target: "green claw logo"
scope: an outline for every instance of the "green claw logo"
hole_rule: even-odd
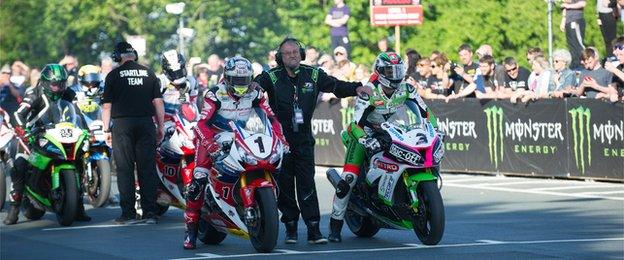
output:
[[[573,135],[573,147],[575,160],[577,169],[584,175],[586,163],[587,161],[587,165],[591,165],[591,150],[590,129],[591,113],[590,109],[580,106],[568,111],[571,116],[571,127]]]
[[[503,125],[503,121],[504,113],[502,108],[496,106],[492,106],[484,110],[486,117],[486,122],[488,133],[488,144],[490,160],[492,164],[494,164],[496,169],[498,169],[498,164],[503,161],[504,157]]]

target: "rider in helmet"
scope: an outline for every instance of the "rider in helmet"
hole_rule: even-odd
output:
[[[341,242],[341,231],[346,210],[352,189],[355,185],[360,173],[360,167],[364,160],[366,150],[378,151],[382,149],[387,149],[391,143],[391,137],[384,131],[380,131],[380,125],[400,108],[405,105],[412,113],[419,113],[427,119],[427,107],[412,85],[405,82],[406,68],[401,58],[395,52],[383,52],[378,55],[374,65],[374,71],[366,85],[370,86],[373,90],[373,95],[369,96],[365,94],[358,96],[355,107],[354,120],[347,128],[348,139],[346,143],[347,147],[345,162],[338,187],[342,192],[334,196],[333,209],[330,220],[330,234],[328,238],[331,242]]]
[[[197,87],[197,81],[192,75],[188,75],[186,67],[186,60],[184,56],[176,50],[172,49],[163,53],[161,57],[161,63],[163,74],[158,76],[161,84],[161,90],[165,104],[165,120],[167,120],[167,116],[176,114],[181,104],[188,102],[196,109],[196,100],[198,92]]]
[[[62,99],[71,103],[76,95],[71,89],[67,88],[66,83],[68,77],[65,69],[60,64],[46,64],[41,72],[41,76],[36,86],[28,88],[25,93],[25,97],[14,114],[16,121],[15,131],[18,136],[23,139],[26,131],[37,123],[40,116],[55,103]],[[13,184],[10,198],[11,200],[11,208],[3,223],[9,225],[17,223],[21,200],[23,196],[25,174],[30,171],[38,171],[28,163],[26,154],[17,154],[11,176]],[[79,197],[79,209],[75,218],[78,221],[88,221],[92,218],[86,215],[82,201],[82,196]]]
[[[221,149],[214,139],[214,135],[220,132],[229,131],[228,121],[247,121],[252,108],[264,112],[268,117],[277,138],[287,147],[287,143],[283,135],[281,126],[270,108],[262,90],[256,83],[252,82],[253,74],[252,65],[247,59],[240,57],[232,57],[226,64],[224,70],[224,77],[222,81],[206,93],[200,119],[195,130],[195,146],[197,150],[195,160],[195,168],[193,174],[193,179],[186,192],[186,203],[187,207],[185,211],[186,235],[184,242],[184,249],[194,249],[197,235],[200,210],[203,204],[205,187],[208,182],[208,175],[212,166],[212,158],[217,156]]]
[[[81,111],[87,116],[98,109],[103,91],[101,70],[99,66],[91,65],[85,65],[80,68],[78,72],[78,79],[80,86],[80,92],[76,93],[76,98],[77,104]]]

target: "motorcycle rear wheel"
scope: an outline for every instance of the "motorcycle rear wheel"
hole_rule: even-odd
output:
[[[227,234],[216,230],[211,224],[207,223],[204,219],[200,219],[199,222],[198,235],[198,239],[201,241],[205,244],[215,245],[220,243],[226,238]]]
[[[380,229],[380,228],[373,220],[371,216],[363,216],[348,208],[345,215],[345,220],[351,232],[360,237],[364,237],[369,238],[374,236]]]
[[[256,227],[249,227],[250,235],[250,239],[253,246],[258,252],[265,253],[271,252],[274,248],[276,246],[279,228],[278,221],[278,216],[276,198],[272,188],[264,187],[266,188],[257,188],[255,197],[257,208],[258,219],[256,222]]]
[[[54,200],[57,219],[60,225],[65,226],[70,226],[74,221],[78,205],[78,195],[79,197],[77,186],[78,186],[77,181],[76,174],[74,170],[63,170],[60,172],[62,180],[62,185],[58,188],[62,190],[61,200],[55,201]]]
[[[92,164],[94,177],[94,183],[88,183],[91,185],[87,185],[87,194],[89,198],[91,205],[95,208],[101,207],[106,204],[109,198],[111,183],[111,166],[109,160],[99,160],[96,164]]]
[[[426,245],[435,245],[439,243],[443,235],[445,227],[445,215],[443,201],[437,186],[437,182],[433,181],[428,181],[419,183],[418,191],[419,199],[423,206],[418,208],[424,210],[423,214],[425,218],[416,218],[414,221],[414,231],[421,242]]]

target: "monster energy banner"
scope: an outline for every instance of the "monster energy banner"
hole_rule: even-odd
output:
[[[620,103],[613,104],[601,101],[582,99],[554,100],[543,100],[526,104],[512,104],[506,101],[466,99],[451,102],[427,101],[437,117],[440,128],[446,132],[445,146],[446,154],[441,167],[447,171],[515,174],[528,175],[611,179],[624,180],[624,104]],[[319,104],[314,117],[320,120],[312,125],[317,127],[316,161],[320,164],[343,165],[344,149],[340,140],[339,132],[352,120],[353,109],[349,107],[345,108],[339,105]],[[333,122],[333,135],[329,125],[329,121]]]

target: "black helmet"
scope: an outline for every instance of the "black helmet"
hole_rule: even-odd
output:
[[[180,85],[186,82],[187,71],[186,68],[186,61],[183,55],[178,52],[177,50],[173,49],[174,50],[169,50],[163,53],[161,59],[161,64],[163,72],[173,85]]]
[[[44,91],[44,94],[50,98],[54,101],[59,100],[63,92],[66,88],[66,83],[68,76],[67,72],[64,67],[58,64],[48,64],[44,66],[41,72],[41,76],[39,80],[38,85],[42,87]]]

